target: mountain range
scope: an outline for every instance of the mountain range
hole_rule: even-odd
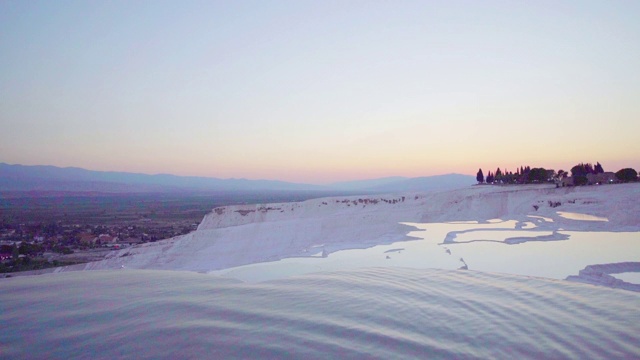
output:
[[[271,180],[225,179],[206,177],[180,176],[165,174],[152,175],[136,173],[95,171],[72,167],[65,168],[39,165],[34,166],[0,163],[0,192],[67,192],[82,193],[86,192],[101,193],[138,193],[161,192],[214,192],[237,191],[321,191],[386,192],[421,191],[426,190],[456,188],[474,184],[476,178],[468,175],[454,174],[412,178],[404,177],[391,177],[359,181],[339,182],[327,185],[315,185]]]

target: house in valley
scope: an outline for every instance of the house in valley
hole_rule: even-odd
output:
[[[603,172],[605,173],[592,174],[588,174],[586,175],[587,179],[587,185],[604,184],[608,184],[617,183],[618,181],[617,176],[616,178],[615,173],[611,172]]]

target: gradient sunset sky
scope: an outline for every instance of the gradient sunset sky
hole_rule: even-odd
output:
[[[456,172],[474,175],[480,166],[486,171],[526,165],[568,170],[574,163],[599,161],[609,172],[625,167],[640,168],[640,1],[144,1],[0,1],[0,162],[30,165],[74,166],[97,170],[281,180],[314,183],[393,176],[424,176]]]

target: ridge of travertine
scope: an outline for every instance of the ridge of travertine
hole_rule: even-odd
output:
[[[293,256],[306,256],[319,247],[329,253],[343,249],[364,248],[408,239],[407,234],[415,228],[400,223],[417,223],[459,221],[486,221],[492,219],[527,221],[531,215],[553,218],[554,222],[540,222],[539,230],[592,231],[640,231],[640,184],[623,184],[564,188],[544,185],[500,186],[472,186],[455,190],[414,193],[323,198],[291,203],[236,205],[215,208],[205,216],[196,231],[186,235],[116,251],[105,260],[60,270],[132,268],[199,271],[206,272],[259,262],[276,260]],[[558,211],[582,213],[607,218],[609,221],[575,221],[558,216]]]

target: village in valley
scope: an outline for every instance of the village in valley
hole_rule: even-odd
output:
[[[111,251],[140,244],[169,238],[188,233],[196,229],[203,216],[208,212],[213,204],[210,200],[197,198],[164,197],[155,195],[77,196],[65,198],[53,196],[29,198],[3,199],[1,204],[0,231],[0,273],[8,273],[90,262],[102,259]]]
[[[35,270],[52,266],[60,266],[99,260],[103,258],[108,252],[142,243],[151,242],[188,233],[196,229],[197,223],[180,222],[182,224],[168,224],[164,222],[145,221],[138,224],[84,225],[80,224],[51,223],[47,224],[38,223],[2,224],[0,231],[0,272],[7,272]]]

